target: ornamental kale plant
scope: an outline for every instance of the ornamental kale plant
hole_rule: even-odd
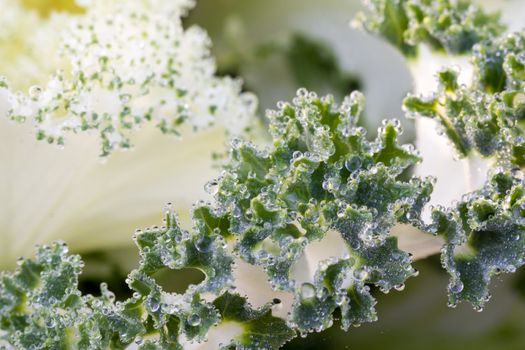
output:
[[[129,231],[158,220],[159,204],[171,200],[181,213],[205,195],[202,184],[216,174],[212,154],[224,154],[224,141],[235,135],[241,135],[258,122],[255,116],[257,101],[252,93],[242,92],[239,79],[217,76],[207,34],[196,25],[183,30],[181,20],[192,1],[135,1],[129,4],[121,1],[93,1],[70,8],[75,2],[1,0],[0,73],[7,76],[0,84],[0,136],[4,142],[0,156],[0,208],[0,269],[12,268],[17,257],[32,254],[33,246],[62,238],[78,251],[115,248],[131,245]],[[48,142],[62,144],[61,148],[42,145]],[[188,214],[182,214],[181,219],[186,225],[190,220]],[[49,14],[40,14],[45,9],[52,9]],[[24,211],[15,210],[23,202]]]
[[[375,292],[403,291],[407,279],[418,275],[412,260],[441,251],[441,265],[449,274],[448,292],[449,306],[468,301],[479,312],[490,299],[491,280],[495,275],[514,272],[525,263],[525,122],[525,37],[523,32],[508,32],[498,13],[489,13],[467,0],[369,0],[370,11],[359,15],[355,22],[366,31],[382,38],[405,56],[415,84],[402,103],[407,117],[416,119],[417,143],[424,151],[398,140],[403,130],[398,119],[385,119],[372,137],[360,122],[366,115],[364,94],[350,91],[342,101],[301,88],[291,100],[265,112],[269,142],[261,141],[264,129],[255,119],[256,102],[251,94],[242,91],[239,81],[216,75],[205,32],[194,27],[184,30],[180,19],[193,4],[189,1],[138,0],[130,2],[93,0],[39,8],[38,23],[53,39],[60,54],[55,62],[46,62],[27,79],[0,82],[0,111],[16,123],[34,123],[37,138],[60,144],[92,129],[100,136],[103,157],[131,146],[130,135],[152,122],[164,133],[178,134],[181,127],[188,124],[198,132],[214,123],[224,125],[229,143],[218,175],[203,186],[211,199],[198,201],[191,207],[191,229],[180,223],[177,203],[167,204],[161,224],[138,230],[132,235],[141,259],[124,281],[131,292],[129,297],[117,296],[102,282],[99,296],[83,293],[79,282],[84,265],[81,255],[71,254],[64,240],[37,245],[35,258],[19,258],[13,271],[0,272],[0,346],[12,349],[277,349],[298,335],[305,337],[332,327],[336,318],[344,330],[377,320]],[[440,172],[426,166],[428,142],[448,140],[444,149],[437,143],[430,146],[464,166],[465,186],[442,195],[448,163],[440,163]],[[179,292],[170,291],[157,277],[164,271],[200,270],[205,278]],[[22,57],[39,63],[32,41],[22,33],[23,50],[11,54],[15,66]],[[407,248],[405,239],[411,235],[428,238],[429,246]],[[14,0],[0,0],[17,16],[28,9]],[[41,81],[49,71],[56,72],[44,85],[23,86],[23,81]],[[57,38],[56,26],[67,28]],[[28,94],[16,91],[17,87],[28,89]]]

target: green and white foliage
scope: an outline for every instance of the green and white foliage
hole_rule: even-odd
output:
[[[207,34],[195,26],[183,29],[181,18],[194,3],[189,0],[95,0],[76,3],[72,0],[0,0],[0,75],[5,74],[5,80],[0,79],[0,212],[0,270],[13,267],[18,256],[31,256],[34,244],[47,244],[58,239],[66,241],[76,253],[134,246],[128,233],[157,220],[159,205],[171,200],[182,214],[179,218],[184,225],[189,225],[189,209],[194,202],[206,196],[202,184],[219,173],[212,155],[225,153],[225,144],[229,138],[257,125],[256,100],[252,94],[241,92],[240,81],[215,75],[214,58],[210,55]],[[51,146],[37,140],[35,135],[48,141],[68,143],[66,147]],[[99,155],[107,155],[113,148],[130,147],[132,151],[120,150],[103,159]],[[61,79],[49,78],[58,71]]]
[[[374,140],[367,140],[364,129],[356,125],[363,108],[364,99],[360,93],[353,93],[338,107],[331,96],[321,98],[301,88],[292,103],[280,103],[278,110],[268,112],[273,143],[270,149],[260,150],[248,141],[233,140],[228,161],[220,178],[209,182],[205,188],[215,197],[213,203],[198,203],[192,211],[193,227],[191,232],[181,229],[172,210],[168,209],[162,226],[136,232],[135,239],[141,255],[140,267],[129,274],[127,282],[135,294],[129,300],[115,303],[113,294],[103,285],[101,297],[81,296],[76,285],[82,264],[77,256],[69,256],[63,243],[39,248],[36,260],[21,260],[15,273],[2,273],[0,293],[1,327],[10,343],[16,346],[31,343],[34,349],[63,347],[94,348],[122,348],[134,342],[142,349],[178,349],[191,342],[204,342],[213,329],[232,324],[239,330],[219,347],[247,349],[276,349],[297,334],[324,330],[332,325],[334,311],[340,308],[343,329],[376,320],[375,302],[369,288],[375,287],[386,293],[392,289],[402,290],[406,279],[415,274],[409,254],[397,248],[397,238],[390,234],[390,228],[399,223],[421,226],[420,214],[431,193],[433,180],[411,177],[406,170],[421,159],[412,145],[398,145],[399,123],[386,120]],[[241,268],[241,262],[263,268],[275,293],[288,292],[294,297],[290,312],[282,318],[273,315],[274,297],[255,310],[249,303],[249,296],[235,291],[244,281],[235,279],[235,269]],[[314,267],[313,278],[298,281],[292,268],[308,251],[309,246],[331,235],[337,235],[343,243],[331,256]],[[161,269],[197,268],[207,276],[199,285],[190,285],[183,294],[165,292],[155,280],[155,274]]]
[[[490,176],[486,185],[479,190],[468,194],[452,208],[447,209],[437,207],[432,210],[433,224],[428,228],[431,232],[441,235],[445,238],[446,242],[442,250],[442,264],[452,276],[448,287],[450,306],[454,307],[459,301],[470,301],[476,310],[481,311],[484,305],[490,299],[489,284],[492,276],[504,272],[513,272],[525,263],[525,189],[522,174],[518,177],[503,169],[496,169]]]
[[[461,157],[469,156],[473,153],[490,159],[495,173],[481,189],[466,196],[453,208],[446,211],[457,220],[447,222],[445,231],[437,231],[446,235],[447,244],[443,252],[443,263],[451,274],[450,297],[452,304],[462,300],[468,300],[479,310],[488,298],[488,284],[492,275],[501,271],[512,272],[523,263],[524,246],[521,237],[524,231],[521,201],[523,188],[522,171],[525,161],[525,147],[523,123],[525,104],[525,94],[523,89],[524,73],[524,38],[522,33],[512,33],[492,42],[480,43],[473,50],[474,77],[468,86],[457,84],[457,72],[451,68],[439,72],[440,90],[429,98],[409,96],[404,103],[409,112],[438,119],[444,133],[450,140]],[[435,210],[434,217],[438,226],[444,224],[444,210]],[[461,233],[444,233],[453,226]],[[469,249],[465,252],[462,248],[465,244]]]
[[[331,325],[333,312],[338,306],[343,310],[343,326],[375,320],[374,302],[370,295],[367,284],[373,284],[386,292],[396,285],[399,289],[407,278],[414,274],[407,254],[397,249],[396,239],[388,234],[395,223],[408,223],[419,225],[419,215],[432,189],[431,179],[413,178],[402,180],[400,176],[406,168],[420,161],[417,152],[409,145],[397,145],[398,125],[396,121],[385,122],[376,140],[368,141],[363,128],[355,127],[363,106],[363,95],[354,93],[338,108],[330,96],[319,98],[314,94],[301,89],[292,104],[281,102],[279,110],[268,114],[274,147],[271,151],[258,151],[251,143],[235,142],[231,154],[231,161],[219,181],[214,183],[219,210],[231,213],[230,230],[238,242],[234,249],[244,261],[264,267],[273,289],[294,292],[295,299],[290,318],[293,325],[302,332],[319,331]],[[316,267],[314,278],[299,285],[293,278],[292,267],[301,257],[310,243],[321,240],[333,231],[342,237],[345,245],[343,252],[333,252],[334,256]]]
[[[134,344],[140,349],[183,349],[181,342],[202,341],[211,327],[219,322],[234,322],[240,325],[242,333],[229,344],[248,349],[277,348],[293,336],[293,331],[287,327],[285,321],[271,316],[270,305],[254,311],[247,305],[245,299],[229,290],[232,260],[219,244],[181,230],[172,211],[167,211],[163,228],[155,227],[136,234],[136,240],[141,256],[140,267],[129,275],[127,282],[134,293],[128,300],[115,302],[115,296],[105,284],[101,284],[101,296],[81,295],[78,289],[78,280],[83,264],[78,255],[67,255],[67,246],[59,241],[51,246],[39,246],[35,260],[20,260],[15,273],[2,273],[0,283],[0,328],[6,332],[5,339],[14,347],[28,349],[122,349]],[[153,274],[163,268],[177,269],[183,267],[200,268],[206,275],[206,280],[197,286],[190,286],[183,295],[164,292],[154,279]],[[208,301],[202,295],[207,292],[218,296]]]
[[[209,52],[211,43],[206,33],[198,27],[182,28],[181,18],[194,1],[139,0],[130,2],[118,0],[104,1],[78,1],[84,12],[80,14],[52,14],[49,19],[39,19],[35,31],[39,31],[41,26],[49,34],[50,45],[55,51],[45,50],[41,54],[60,57],[55,66],[43,68],[53,74],[48,80],[42,79],[25,92],[17,91],[6,81],[0,82],[0,110],[13,120],[34,122],[38,139],[63,144],[66,133],[95,130],[100,134],[103,156],[115,148],[130,148],[130,132],[147,122],[154,123],[163,133],[180,134],[182,124],[187,124],[196,130],[215,123],[224,124],[234,135],[243,132],[248,120],[255,117],[256,101],[251,94],[241,92],[240,81],[215,76],[215,63]],[[25,57],[31,62],[41,60],[38,43],[22,35],[19,39],[35,57]],[[31,12],[14,0],[3,0],[14,16],[22,17]],[[8,53],[18,55],[15,49],[8,47]]]
[[[487,159],[487,181],[471,193],[466,193],[448,208],[439,206],[432,209],[432,223],[425,229],[444,238],[445,244],[442,250],[442,263],[451,275],[449,290],[450,305],[454,306],[461,301],[469,301],[479,311],[489,298],[489,283],[493,275],[502,272],[513,272],[522,265],[525,249],[522,237],[525,229],[522,209],[523,175],[522,170],[525,164],[525,146],[523,122],[525,107],[525,40],[522,32],[500,34],[505,27],[498,22],[498,15],[484,15],[480,9],[465,1],[450,2],[438,1],[421,13],[430,13],[429,17],[422,22],[429,28],[424,33],[442,33],[447,35],[433,35],[420,40],[409,40],[412,34],[406,34],[397,46],[408,56],[412,57],[412,45],[422,41],[435,50],[440,49],[439,44],[449,53],[471,53],[472,75],[465,84],[459,80],[460,71],[456,68],[443,68],[437,72],[438,90],[429,95],[411,94],[404,100],[404,106],[409,117],[426,117],[434,119],[440,126],[439,133],[445,136],[453,146],[459,159],[481,157]],[[401,7],[401,2],[387,0],[374,10],[392,15],[414,13],[414,2],[408,1]],[[412,21],[404,26],[406,33],[420,29]],[[449,23],[444,32],[435,25],[446,19]],[[450,37],[453,28],[458,34],[457,38]],[[372,21],[373,25],[382,33],[376,22]],[[469,35],[475,28],[477,35]],[[477,22],[478,30],[472,25]],[[453,43],[465,43],[459,46]]]
[[[367,18],[361,17],[365,28],[384,37],[406,57],[406,64],[411,73],[413,82],[412,93],[416,95],[422,94],[426,96],[437,90],[436,72],[446,67],[456,67],[458,86],[470,81],[472,73],[472,67],[468,61],[473,45],[486,40],[493,40],[504,31],[505,27],[499,19],[498,14],[490,14],[472,1],[435,1],[389,0],[370,2],[371,13]],[[450,205],[451,201],[459,199],[461,195],[477,188],[484,182],[487,165],[475,157],[457,161],[446,137],[434,132],[438,124],[432,119],[417,118],[415,122],[416,134],[415,144],[423,156],[423,162],[415,168],[415,174],[424,176],[430,174],[436,176],[435,190],[430,202],[434,205]],[[466,172],[466,177],[455,177],[454,181],[449,181],[449,175]],[[425,218],[430,213],[425,210]]]
[[[474,47],[472,56],[473,74],[471,82],[467,85],[458,84],[456,70],[447,68],[437,74],[441,88],[430,97],[410,96],[405,99],[404,104],[409,113],[437,119],[441,125],[443,131],[451,141],[460,156],[464,157],[476,152],[485,157],[491,157],[509,167],[522,168],[525,164],[525,140],[523,140],[525,111],[525,91],[524,87],[525,75],[525,38],[523,33],[511,33],[493,41],[481,43]]]
[[[434,50],[454,54],[468,53],[475,43],[489,39],[499,35],[505,28],[499,21],[499,13],[488,14],[484,12],[480,7],[468,0],[367,0],[372,15],[367,18],[363,15],[357,18],[357,23],[364,26],[367,30],[379,34],[400,50],[407,57],[417,56],[418,50],[418,45],[423,43],[429,46]]]
[[[514,271],[525,263],[525,186],[524,182],[525,48],[523,33],[501,34],[504,29],[496,15],[488,15],[468,1],[371,0],[372,15],[365,27],[384,36],[414,62],[421,44],[440,54],[466,54],[472,50],[472,77],[463,85],[456,69],[448,68],[438,71],[439,88],[432,95],[411,94],[403,102],[409,116],[422,116],[435,120],[460,157],[485,157],[490,167],[483,185],[464,194],[451,205],[432,207],[430,223],[422,222],[422,212],[429,200],[436,179],[414,176],[412,170],[422,159],[412,145],[399,145],[400,123],[395,120],[385,121],[372,140],[358,124],[365,98],[355,91],[338,106],[332,96],[320,97],[301,88],[291,103],[279,102],[277,110],[267,112],[272,145],[264,150],[250,142],[234,138],[220,177],[205,184],[213,201],[196,203],[191,213],[193,227],[189,231],[181,227],[174,210],[169,205],[162,225],[134,233],[140,256],[139,267],[129,274],[126,282],[134,295],[122,302],[102,283],[100,296],[82,295],[77,281],[84,265],[78,255],[70,255],[64,242],[38,247],[35,259],[20,259],[14,272],[0,272],[0,338],[14,348],[43,349],[217,349],[277,349],[295,336],[332,327],[335,314],[340,314],[343,329],[377,320],[372,287],[387,294],[391,289],[402,290],[407,279],[417,274],[409,254],[400,248],[392,230],[409,225],[443,238],[442,263],[451,276],[448,288],[450,306],[468,300],[479,311],[490,298],[489,285],[494,274]],[[85,13],[52,17],[69,25],[60,47],[71,69],[57,72],[46,85],[32,87],[28,94],[14,92],[6,81],[0,82],[0,102],[13,120],[33,119],[41,137],[61,144],[64,132],[94,129],[101,133],[103,155],[118,147],[129,147],[128,131],[150,120],[166,133],[178,133],[181,123],[200,129],[227,115],[233,135],[248,124],[241,121],[253,114],[255,105],[234,80],[216,77],[206,35],[199,28],[182,29],[180,18],[192,3],[187,1],[138,0],[127,6],[120,0],[105,2],[97,0],[79,2]],[[167,290],[155,279],[164,270],[198,269],[206,276],[203,281],[178,294]],[[261,271],[267,284],[249,288],[241,270]],[[315,246],[324,246],[323,254],[316,254]]]

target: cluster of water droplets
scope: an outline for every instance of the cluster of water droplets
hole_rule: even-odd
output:
[[[403,290],[405,278],[417,274],[410,264],[411,258],[395,246],[395,240],[389,236],[389,229],[399,221],[419,225],[419,214],[431,190],[433,180],[412,178],[409,182],[397,179],[406,167],[419,161],[419,154],[411,145],[397,145],[397,137],[402,131],[398,120],[387,121],[378,129],[379,137],[373,141],[366,140],[366,131],[356,125],[363,110],[364,98],[357,92],[346,98],[341,106],[337,106],[331,96],[321,97],[301,88],[291,103],[279,102],[277,111],[269,111],[270,129],[274,142],[274,149],[261,151],[250,142],[234,139],[226,171],[217,179],[209,182],[204,188],[216,198],[216,206],[229,217],[229,229],[235,238],[232,249],[242,259],[251,264],[262,266],[273,289],[293,293],[295,300],[287,319],[289,326],[305,334],[311,331],[320,331],[332,325],[332,313],[337,308],[345,309],[344,326],[375,320],[374,301],[369,292],[368,283],[376,284],[386,293],[392,288]],[[339,257],[337,252],[333,252],[334,256],[316,266],[301,268],[314,269],[315,279],[306,282],[296,281],[292,272],[308,254],[310,244],[323,240],[331,229],[344,240],[348,254]],[[323,272],[329,278],[339,281],[333,289],[323,288]],[[337,268],[340,264],[345,266],[336,275],[325,272]],[[355,293],[364,300],[354,300]],[[399,209],[392,214],[394,206]]]
[[[375,300],[370,293],[370,286],[376,286],[386,293],[392,289],[402,290],[406,279],[417,274],[411,265],[411,256],[397,248],[397,239],[389,235],[390,228],[399,223],[421,226],[419,217],[432,189],[432,180],[413,177],[406,180],[400,176],[405,169],[419,161],[419,154],[411,147],[397,144],[397,137],[401,131],[398,121],[387,121],[381,126],[376,140],[368,140],[364,131],[356,125],[365,101],[360,93],[354,93],[339,107],[330,96],[321,98],[302,88],[291,103],[281,103],[278,110],[269,113],[274,148],[261,150],[254,144],[238,139],[233,140],[229,158],[220,177],[209,182],[205,188],[214,198],[213,202],[199,202],[192,209],[193,226],[191,231],[182,230],[174,212],[168,206],[163,224],[136,232],[135,240],[140,252],[140,267],[131,272],[126,282],[134,292],[133,297],[119,304],[114,303],[114,296],[102,285],[102,298],[89,299],[88,305],[95,306],[93,314],[108,320],[111,329],[120,334],[120,342],[129,343],[144,335],[144,319],[150,319],[159,338],[143,340],[139,346],[175,344],[181,337],[190,342],[204,342],[211,327],[220,326],[223,319],[233,319],[244,326],[245,337],[232,339],[233,343],[254,348],[255,344],[281,344],[293,336],[296,330],[302,335],[332,327],[334,310],[341,309],[343,329],[376,320]],[[262,268],[273,290],[294,295],[285,321],[270,314],[281,304],[271,298],[261,307],[252,309],[248,301],[250,296],[238,295],[235,288],[246,281],[235,280],[233,271],[241,265],[239,261]],[[165,292],[155,279],[155,273],[165,268],[180,269],[189,267],[201,270],[207,276],[201,283],[189,286],[183,294]],[[304,265],[301,261],[310,259],[311,248],[333,236],[341,242],[331,256]],[[239,303],[239,312],[231,316],[221,305],[225,299]],[[249,324],[257,324],[268,329],[251,333]],[[280,337],[274,337],[272,328],[281,329]]]
[[[399,1],[381,0],[377,1],[366,1],[371,11],[366,15],[360,14],[355,24],[367,30],[379,34],[401,50],[406,56],[412,56],[416,54],[418,45],[424,43],[436,50],[443,50],[450,53],[457,54],[468,52],[475,43],[491,39],[502,33],[505,27],[499,20],[499,13],[485,13],[480,6],[474,3],[456,2],[426,2],[417,0]]]
[[[180,21],[188,6],[188,1],[172,1],[142,0],[131,3],[118,0],[106,1],[91,1],[84,14],[72,16],[66,20],[61,29],[63,33],[57,49],[67,64],[53,68],[54,73],[47,81],[29,88],[27,93],[15,92],[5,84],[0,85],[0,97],[6,100],[1,102],[9,106],[7,113],[12,119],[21,121],[30,120],[36,124],[37,138],[62,144],[67,131],[98,130],[102,139],[102,150],[105,155],[114,148],[130,148],[130,131],[151,120],[165,133],[180,135],[182,124],[187,124],[194,128],[201,128],[216,124],[222,125],[233,134],[240,134],[248,128],[254,115],[257,103],[254,95],[241,92],[241,82],[227,77],[222,78],[215,76],[215,65],[209,51],[210,41],[207,35],[201,28],[193,27],[185,31]]]
[[[524,247],[525,220],[523,220],[525,213],[522,209],[525,196],[523,178],[504,168],[497,168],[492,170],[486,183],[480,190],[465,195],[450,208],[437,207],[433,209],[433,224],[428,227],[428,231],[442,235],[447,240],[442,250],[442,263],[451,275],[448,287],[449,293],[449,306],[454,307],[461,301],[469,301],[477,311],[481,311],[486,302],[490,299],[489,284],[492,276],[505,272],[511,273],[524,264],[525,251]]]
[[[523,33],[507,33],[490,41],[483,41],[473,46],[472,53],[473,76],[466,86],[458,83],[458,71],[448,68],[437,73],[441,89],[430,96],[410,96],[405,99],[404,106],[408,114],[436,118],[441,125],[441,129],[454,145],[460,157],[480,155],[491,160],[486,182],[478,190],[466,194],[449,208],[437,207],[433,209],[433,223],[425,228],[431,233],[442,235],[447,242],[442,250],[442,263],[451,275],[449,286],[449,305],[454,306],[461,301],[470,301],[478,312],[490,298],[489,283],[493,275],[504,272],[513,272],[523,264],[523,238],[524,223],[522,207],[523,169],[525,165],[525,154],[523,121],[525,102],[523,73],[525,69],[523,53],[525,46]]]

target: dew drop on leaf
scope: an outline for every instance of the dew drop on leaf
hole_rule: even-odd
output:
[[[189,324],[194,327],[199,326],[201,322],[201,317],[197,314],[193,314],[189,316],[188,321]]]
[[[310,283],[303,283],[301,286],[300,292],[301,294],[301,298],[304,300],[310,300],[314,298],[315,296],[315,287]]]
[[[452,293],[457,294],[461,292],[463,290],[464,286],[464,284],[460,281],[458,281],[452,284],[451,284],[449,288]]]
[[[213,246],[213,240],[211,237],[207,236],[203,236],[195,241],[194,245],[197,250],[202,253],[206,253],[211,251]]]

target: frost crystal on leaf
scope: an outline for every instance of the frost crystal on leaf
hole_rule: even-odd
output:
[[[10,118],[21,121],[29,120],[35,123],[38,138],[63,144],[66,133],[95,129],[99,132],[102,140],[102,153],[107,154],[113,149],[130,147],[129,135],[131,130],[146,122],[155,123],[163,133],[180,134],[182,123],[197,128],[206,127],[214,123],[224,124],[233,135],[244,131],[255,112],[256,100],[251,94],[241,92],[241,82],[227,77],[223,78],[215,76],[215,64],[209,53],[210,41],[206,33],[197,26],[184,30],[181,23],[181,16],[193,2],[187,1],[142,0],[130,2],[115,1],[84,1],[79,4],[85,7],[85,13],[77,15],[60,13],[40,22],[47,29],[58,17],[64,29],[52,37],[57,50],[41,52],[55,57],[60,54],[61,65],[44,68],[54,74],[47,81],[43,80],[28,89],[26,93],[9,89],[9,82],[1,82],[0,94],[5,101],[0,102],[8,106],[7,114]],[[38,52],[38,46],[24,38],[29,49]],[[25,12],[19,9],[19,17]],[[37,62],[41,57],[33,57]]]

